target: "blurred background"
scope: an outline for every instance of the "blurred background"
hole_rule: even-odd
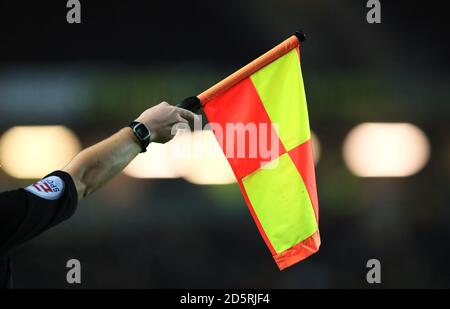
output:
[[[35,179],[62,166],[80,149],[108,136],[134,119],[145,109],[164,100],[174,103],[202,91],[277,44],[300,28],[308,34],[301,51],[303,74],[308,101],[311,127],[315,134],[316,170],[320,209],[321,250],[310,258],[282,272],[278,270],[249,213],[238,187],[220,156],[172,165],[161,147],[155,146],[99,192],[81,202],[73,218],[12,252],[16,287],[23,288],[359,288],[371,287],[366,281],[366,261],[372,258],[380,259],[382,268],[382,287],[450,287],[450,192],[449,188],[450,160],[449,113],[450,93],[450,50],[445,31],[449,21],[440,1],[381,1],[382,24],[366,23],[366,1],[294,0],[246,1],[81,1],[82,24],[66,24],[66,1],[1,1],[0,8],[0,191],[26,186]],[[74,257],[82,263],[82,284],[74,287],[66,283],[66,261]],[[193,137],[210,140],[201,134]]]

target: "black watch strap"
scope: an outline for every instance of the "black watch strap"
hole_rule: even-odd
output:
[[[150,130],[146,127],[143,123],[134,121],[129,126],[140,143],[141,145],[142,151],[140,152],[146,152],[148,145],[150,144],[151,134]]]

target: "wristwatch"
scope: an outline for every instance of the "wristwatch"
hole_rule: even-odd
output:
[[[151,134],[150,130],[146,127],[143,123],[134,121],[129,126],[140,143],[142,149],[141,153],[146,152],[148,145],[150,144]]]

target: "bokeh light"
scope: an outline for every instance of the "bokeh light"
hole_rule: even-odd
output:
[[[317,135],[312,131],[311,130],[311,134],[312,148],[314,164],[317,165],[320,159],[321,153],[321,146],[320,141]]]
[[[223,153],[212,132],[207,130],[192,132],[186,132],[179,134],[166,144],[150,144],[149,148],[147,152],[138,156],[124,171],[126,175],[137,178],[173,178],[182,177],[192,183],[202,185],[208,185],[227,184],[235,182],[235,177]]]
[[[8,174],[13,177],[21,179],[35,179],[40,178],[53,171],[62,168],[80,151],[81,147],[80,143],[76,135],[69,129],[63,126],[17,126],[10,129],[4,133],[0,140],[0,163],[3,170]]]
[[[191,183],[205,185],[207,184],[214,185],[228,184],[236,182],[235,176],[212,131],[208,130],[203,130],[187,134],[179,135],[177,143],[178,149],[177,153],[179,157],[176,161],[178,172],[187,180]]]
[[[171,142],[164,144],[153,143],[148,146],[147,152],[139,154],[127,167],[124,171],[125,174],[131,177],[138,178],[177,178],[179,177],[170,154],[171,148]]]
[[[412,175],[416,173],[422,169],[428,161],[430,153],[430,148],[428,140],[424,132],[414,125],[407,123],[364,123],[353,128],[347,136],[344,143],[343,152],[344,159],[348,167],[355,175],[363,177],[404,177]]]

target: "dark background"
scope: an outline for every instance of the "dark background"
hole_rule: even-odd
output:
[[[117,288],[216,288],[319,288],[371,287],[365,281],[367,259],[376,258],[382,262],[382,287],[450,287],[450,194],[448,185],[450,166],[449,107],[450,72],[447,12],[442,1],[382,1],[382,24],[372,26],[366,22],[366,1],[291,1],[86,1],[82,1],[82,23],[69,25],[66,21],[66,1],[0,1],[0,133],[18,124],[64,124],[76,132],[84,147],[107,136],[126,124],[147,107],[163,100],[173,102],[198,93],[286,38],[298,29],[303,29],[308,37],[302,49],[302,66],[308,100],[311,126],[320,138],[323,153],[316,168],[321,218],[322,247],[319,253],[283,272],[279,272],[253,222],[237,186],[197,186],[182,180],[139,180],[120,175],[98,193],[80,203],[78,212],[72,219],[13,252],[16,288],[70,288],[65,279],[67,259],[78,258],[82,264],[82,288],[112,287]],[[412,122],[427,134],[431,144],[431,157],[424,169],[414,176],[403,178],[359,178],[352,175],[343,162],[341,148],[345,136],[352,127],[366,121]],[[26,85],[53,85],[59,93],[69,86],[63,101],[41,102],[39,96],[22,106],[20,101],[8,102],[1,92],[21,84]],[[30,182],[15,180],[0,170],[0,190],[23,186]],[[40,109],[47,103],[54,107],[43,113]]]

